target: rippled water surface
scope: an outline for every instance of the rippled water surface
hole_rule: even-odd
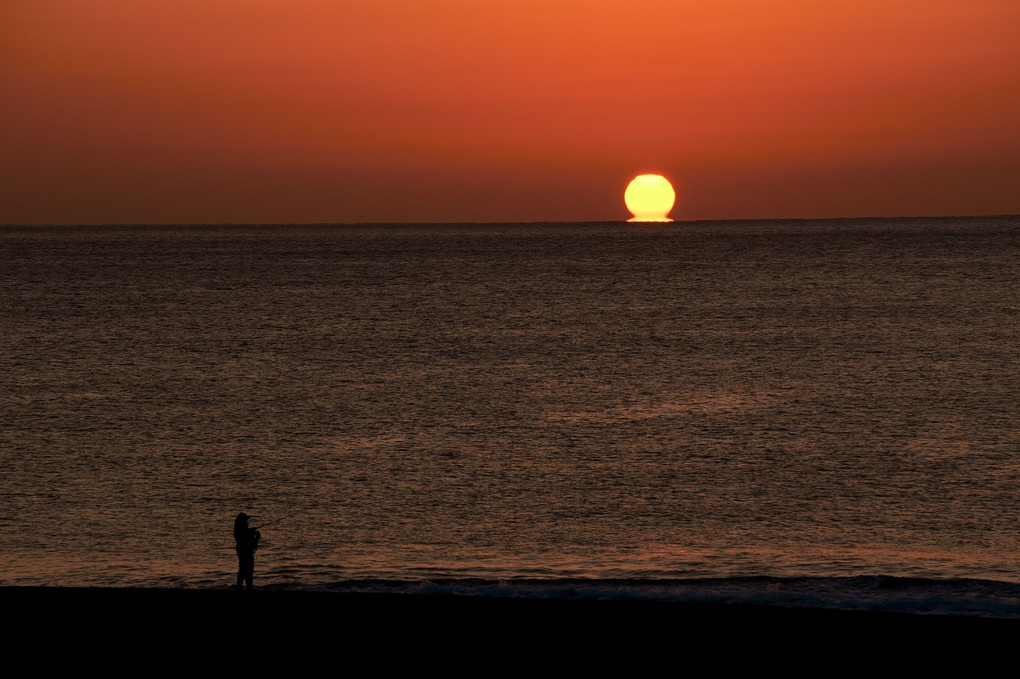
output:
[[[1020,219],[952,219],[636,224],[0,228],[0,464],[0,584],[229,584],[233,569],[232,517],[243,509],[266,525],[256,568],[262,583],[320,583],[354,578],[513,577],[652,578],[893,575],[983,578],[1019,582],[1020,535],[1015,508],[1020,486],[1020,370],[1018,366]]]

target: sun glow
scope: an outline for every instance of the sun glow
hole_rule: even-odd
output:
[[[675,202],[675,192],[669,181],[659,174],[643,174],[634,178],[629,184],[624,194],[624,198],[627,208],[634,216],[627,221],[634,222],[668,222],[673,220],[667,217]]]

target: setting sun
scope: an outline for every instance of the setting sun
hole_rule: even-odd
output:
[[[661,175],[653,174],[643,174],[634,178],[629,184],[624,195],[625,204],[633,216],[628,222],[664,222],[673,221],[667,216],[675,203],[675,192],[669,181]]]

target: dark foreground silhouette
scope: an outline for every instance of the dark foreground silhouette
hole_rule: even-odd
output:
[[[236,544],[236,551],[239,562],[236,587],[239,591],[245,588],[249,591],[253,589],[254,566],[255,553],[261,536],[258,530],[248,526],[249,519],[248,515],[242,512],[235,518],[233,533]]]
[[[479,668],[509,667],[522,673],[537,666],[591,672],[608,668],[621,675],[640,676],[664,668],[736,668],[760,674],[764,667],[780,667],[786,676],[816,676],[822,671],[856,661],[871,667],[888,667],[891,658],[912,669],[959,655],[981,676],[988,660],[1013,654],[1020,620],[809,609],[733,604],[702,604],[631,600],[532,599],[416,594],[376,594],[259,590],[239,598],[230,586],[217,590],[102,588],[0,588],[0,604],[16,628],[5,639],[16,657],[19,651],[39,663],[37,640],[57,625],[67,632],[60,655],[77,668],[102,661],[104,667],[128,662],[130,653],[167,662],[237,671],[237,643],[223,644],[224,634],[245,633],[244,641],[259,644],[258,664],[290,676],[307,668],[337,667],[355,658],[410,674],[441,667],[447,676],[478,676]],[[274,657],[282,666],[273,668]]]

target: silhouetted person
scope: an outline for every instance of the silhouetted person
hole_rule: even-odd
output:
[[[236,517],[233,531],[236,544],[236,551],[239,561],[239,569],[237,575],[237,589],[242,591],[242,583],[245,583],[248,591],[252,590],[254,570],[254,554],[257,548],[260,537],[259,531],[248,526],[249,516],[242,512]]]

